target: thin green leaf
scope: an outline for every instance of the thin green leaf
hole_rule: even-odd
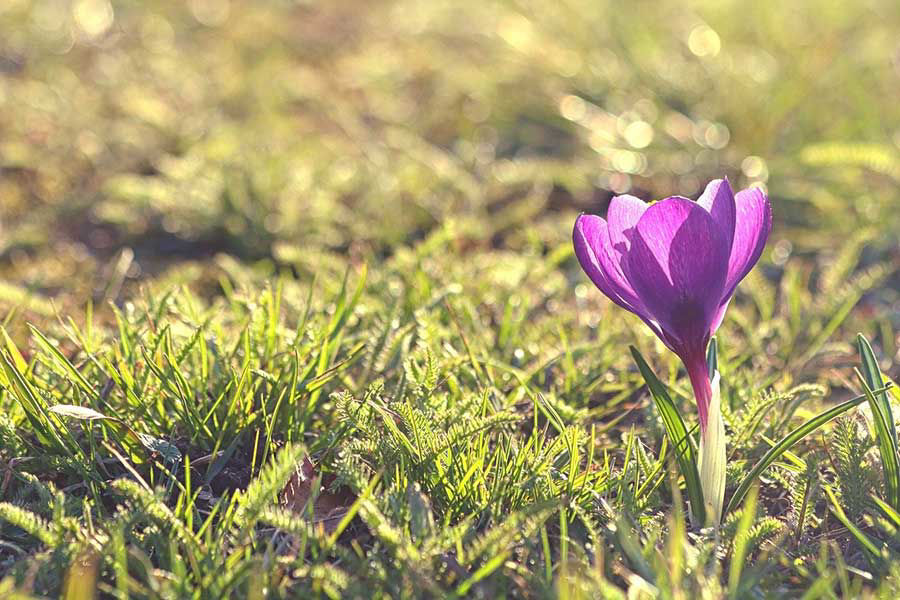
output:
[[[690,503],[693,518],[696,523],[706,523],[705,507],[697,464],[697,458],[695,448],[682,418],[665,387],[654,374],[645,360],[635,347],[631,345],[630,350],[650,391],[662,419],[673,448],[680,472],[684,478]]]
[[[824,490],[830,504],[830,510],[835,516],[847,529],[856,540],[864,551],[866,557],[870,564],[875,565],[881,563],[881,552],[874,542],[848,518],[830,486],[825,486]]]
[[[895,528],[900,529],[900,513],[877,496],[871,493],[870,498],[881,512],[891,523]]]
[[[714,335],[710,340],[707,351],[707,359],[708,371],[711,377],[718,369],[717,343],[717,339]]]
[[[730,499],[725,511],[725,515],[736,509],[754,482],[764,470],[799,441],[826,423],[847,411],[857,406],[866,400],[866,395],[861,395],[832,408],[818,415],[792,431],[766,452],[740,484]]]
[[[890,402],[886,390],[875,394],[872,390],[882,388],[884,383],[875,355],[869,343],[861,333],[857,335],[857,344],[862,366],[862,373],[857,371],[857,375],[864,388],[864,392],[872,409],[876,441],[881,455],[887,501],[894,508],[900,508],[900,455],[898,455],[898,441]]]
[[[92,397],[96,396],[96,393],[92,386],[76,367],[63,354],[55,344],[54,344],[31,324],[30,328],[36,342],[60,367],[69,377],[75,383],[85,392]]]
[[[744,506],[734,539],[734,548],[730,564],[728,584],[729,592],[729,598],[735,598],[739,597],[741,575],[748,549],[749,536],[756,517],[757,507],[758,487],[753,487]]]

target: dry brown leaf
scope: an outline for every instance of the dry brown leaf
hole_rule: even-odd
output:
[[[326,533],[333,533],[356,499],[354,494],[345,487],[340,488],[336,493],[329,490],[335,479],[333,475],[319,476],[315,465],[307,455],[298,466],[283,490],[281,496],[281,503],[283,507],[297,513],[308,514],[306,507],[315,490],[319,493],[315,496],[312,523],[322,525]]]

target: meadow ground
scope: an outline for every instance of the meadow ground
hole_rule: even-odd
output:
[[[629,192],[648,200],[678,193],[696,198],[708,180],[727,175],[736,186],[765,185],[774,209],[774,229],[759,265],[741,285],[717,337],[728,445],[726,502],[774,443],[815,415],[861,395],[878,370],[858,350],[857,333],[868,339],[886,380],[900,376],[900,37],[900,10],[893,0],[863,2],[528,0],[229,1],[5,0],[0,9],[0,597],[135,598],[429,597],[534,598],[900,597],[900,478],[889,390],[843,413],[775,457],[715,532],[689,520],[685,479],[629,345],[643,354],[691,428],[696,424],[693,396],[680,364],[637,318],[613,305],[589,283],[572,251],[572,226],[581,211],[603,215],[611,195]]]

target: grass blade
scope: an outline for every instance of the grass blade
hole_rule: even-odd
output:
[[[764,470],[800,440],[834,418],[857,406],[866,400],[866,395],[861,395],[836,406],[818,415],[792,431],[780,440],[766,452],[740,484],[730,499],[725,511],[726,515],[738,506],[754,482]]]
[[[900,529],[900,514],[892,507],[885,502],[875,494],[871,494],[870,498],[882,514],[895,528]]]
[[[872,410],[876,441],[878,445],[884,473],[885,489],[888,504],[896,509],[900,507],[900,459],[896,431],[890,403],[887,392],[883,391],[876,394],[872,390],[883,388],[884,382],[873,351],[863,334],[857,334],[857,344],[862,366],[862,374],[857,370],[857,376],[864,387],[864,392]]]
[[[758,487],[751,488],[751,490],[739,521],[737,530],[734,539],[734,547],[730,563],[728,583],[729,593],[729,599],[739,598],[741,576],[748,549],[748,544],[752,526],[756,518],[757,510]]]
[[[881,552],[874,542],[848,518],[835,495],[831,486],[825,486],[825,492],[830,504],[830,510],[841,523],[851,534],[857,541],[863,550],[868,561],[873,566],[879,565],[882,561]]]

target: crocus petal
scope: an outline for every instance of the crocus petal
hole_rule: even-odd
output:
[[[736,214],[736,202],[732,188],[727,179],[714,179],[707,186],[697,202],[707,210],[719,226],[728,247],[731,248],[735,232]]]
[[[766,194],[759,188],[749,188],[736,194],[736,224],[722,304],[727,303],[740,281],[749,273],[760,257],[772,228],[772,219],[771,208]]]
[[[600,228],[596,242],[593,247],[603,272],[615,287],[621,297],[633,307],[642,307],[643,305],[624,275],[622,265],[622,256],[614,248],[608,227]]]
[[[622,195],[612,198],[608,210],[607,217],[609,236],[612,246],[616,251],[618,257],[625,255],[630,247],[633,230],[649,205],[642,200],[630,195]]]
[[[630,239],[633,235],[634,229],[640,217],[644,213],[648,206],[645,202],[633,196],[623,195],[612,198],[608,211],[606,228],[600,228],[597,243],[594,247],[602,268],[617,288],[623,292],[622,296],[635,308],[635,312],[642,312],[643,304],[639,299],[624,274],[622,263],[623,259],[631,245]]]
[[[723,321],[726,312],[731,299],[730,294],[722,303],[719,307],[712,321],[710,328],[710,336],[714,335]]]
[[[728,268],[729,248],[715,220],[703,207],[684,198],[672,197],[648,207],[638,222],[629,253],[623,263],[627,279],[648,310],[675,343],[683,346],[705,345],[711,323],[720,304]]]
[[[621,266],[614,259],[606,221],[598,216],[590,215],[580,215],[576,221],[573,236],[575,252],[580,264],[593,283],[612,301],[621,307],[637,315],[659,336],[667,343],[664,334],[659,325],[654,320],[622,274]]]
[[[611,300],[627,310],[634,312],[626,297],[634,297],[630,289],[624,290],[615,284],[607,274],[602,265],[599,258],[605,251],[600,243],[601,235],[608,238],[606,220],[594,215],[580,215],[576,221],[573,236],[573,240],[576,256],[582,268],[596,286]]]

